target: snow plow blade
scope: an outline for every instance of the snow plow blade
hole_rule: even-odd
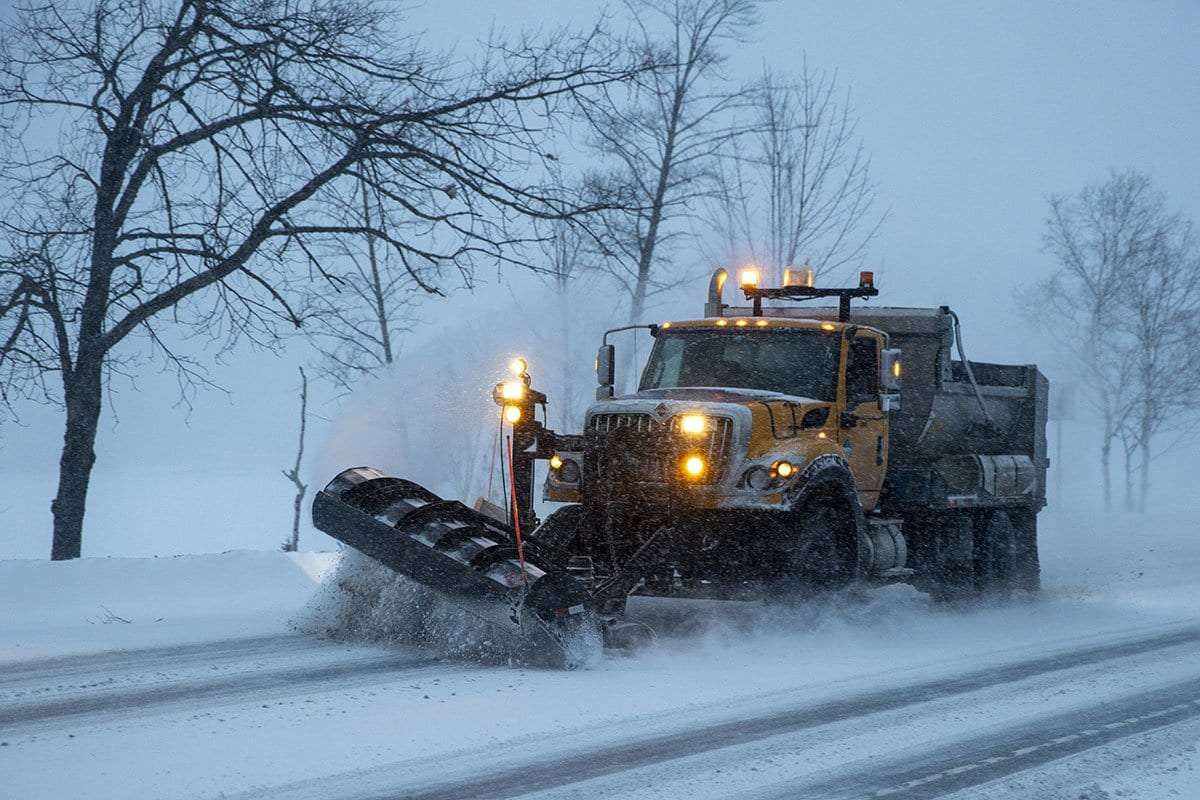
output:
[[[344,470],[313,498],[313,526],[396,572],[438,593],[441,597],[487,625],[490,634],[505,637],[521,660],[545,666],[572,668],[587,656],[585,640],[597,629],[587,608],[588,590],[578,579],[549,563],[533,548],[526,546],[524,570],[520,561],[511,528],[457,501],[446,500],[411,481],[389,477],[367,466]]]

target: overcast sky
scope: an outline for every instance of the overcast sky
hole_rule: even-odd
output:
[[[921,2],[899,3],[830,1],[770,3],[757,38],[730,55],[734,77],[748,81],[767,63],[783,73],[806,52],[812,67],[835,69],[852,93],[882,204],[892,213],[870,251],[885,301],[907,305],[951,304],[963,316],[971,358],[1030,361],[1039,356],[1038,343],[1023,334],[1012,309],[1011,288],[1050,269],[1039,245],[1047,196],[1103,179],[1110,168],[1136,167],[1148,171],[1179,208],[1200,219],[1200,153],[1195,136],[1200,124],[1200,2],[1171,2],[1005,3]],[[267,353],[242,352],[213,374],[230,392],[202,394],[189,421],[173,403],[174,380],[148,374],[137,391],[119,385],[113,399],[121,421],[105,413],[91,514],[111,526],[120,518],[112,506],[129,502],[131,483],[184,472],[199,480],[223,469],[282,513],[265,513],[254,533],[244,524],[210,546],[200,541],[185,549],[204,550],[235,546],[271,546],[280,519],[286,519],[288,487],[277,471],[288,459],[293,437],[295,364],[307,355],[297,351],[282,359]],[[0,433],[0,471],[11,476],[0,499],[0,555],[40,555],[48,547],[49,511],[62,422],[57,413],[30,408],[21,427],[8,425]],[[464,54],[491,25],[509,31],[593,19],[600,4],[440,0],[410,13],[412,27],[426,30],[429,46],[454,46]],[[484,301],[453,299],[430,315],[423,336],[437,335],[439,326],[455,326],[462,308]],[[219,501],[199,502],[177,483],[180,526],[189,528]],[[682,287],[668,305],[699,314],[704,286]],[[514,291],[489,281],[476,289],[485,298],[511,298]],[[123,552],[121,546],[85,540],[85,553]],[[328,403],[317,410],[336,414]]]

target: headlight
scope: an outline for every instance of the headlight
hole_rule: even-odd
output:
[[[566,483],[578,483],[580,478],[580,468],[578,463],[574,460],[570,458],[565,459],[556,453],[549,460],[549,465],[555,476],[558,481]]]
[[[787,461],[779,461],[774,464],[773,471],[778,477],[785,479],[789,478],[796,472],[796,467],[791,463]]]
[[[680,428],[684,433],[691,434],[701,434],[705,432],[707,428],[707,420],[702,414],[686,414],[681,419],[680,424]]]
[[[704,459],[698,455],[686,456],[682,463],[682,470],[688,477],[697,478],[704,474],[706,466]]]
[[[504,419],[511,424],[515,424],[520,421],[522,415],[521,408],[515,405],[506,405],[504,408]]]
[[[507,381],[502,384],[501,393],[502,400],[515,400],[519,401],[525,398],[525,387],[522,381]]]

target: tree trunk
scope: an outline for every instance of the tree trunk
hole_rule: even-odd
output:
[[[1112,502],[1111,471],[1111,458],[1112,438],[1111,434],[1106,430],[1105,436],[1102,443],[1101,458],[1104,511],[1111,512]]]
[[[53,519],[52,560],[65,560],[81,557],[82,532],[91,472],[96,459],[94,449],[102,398],[101,367],[99,363],[91,364],[77,363],[69,376],[65,377],[66,421],[57,494],[51,505]]]
[[[1123,447],[1124,457],[1123,469],[1124,481],[1124,497],[1123,504],[1125,512],[1130,512],[1135,510],[1134,492],[1134,476],[1135,472],[1132,461],[1134,449],[1128,445]]]
[[[1140,483],[1138,507],[1138,511],[1143,513],[1147,510],[1147,505],[1149,486],[1149,477],[1151,450],[1150,434],[1146,433],[1140,444],[1141,455],[1140,472]]]

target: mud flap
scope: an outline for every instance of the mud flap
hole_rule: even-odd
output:
[[[535,548],[526,548],[524,570],[519,560],[510,528],[462,503],[443,499],[415,483],[385,475],[369,467],[356,467],[342,472],[313,498],[313,526],[396,572],[423,585],[487,625],[494,634],[516,640],[523,661],[546,666],[573,668],[589,657],[588,640],[596,636],[596,623],[588,609],[589,592],[584,584],[565,571],[554,567]]]

